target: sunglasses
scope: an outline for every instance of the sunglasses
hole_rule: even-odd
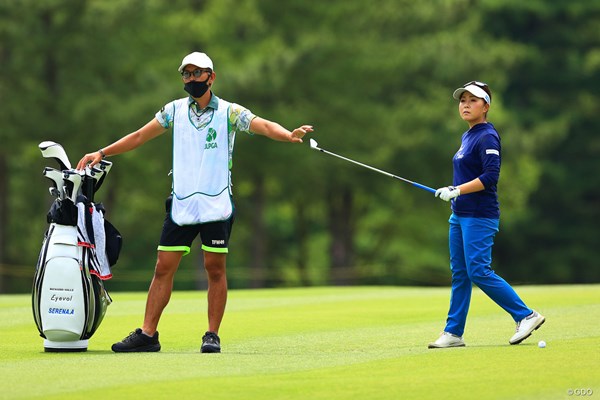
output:
[[[463,85],[463,87],[466,87],[470,85],[475,85],[482,88],[484,87],[488,87],[489,86],[485,83],[477,81],[471,81]]]
[[[196,78],[200,78],[205,72],[210,74],[213,71],[210,69],[196,69],[192,71],[190,71],[184,70],[181,74],[184,79],[190,79],[192,76]]]

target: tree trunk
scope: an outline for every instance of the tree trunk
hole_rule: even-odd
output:
[[[349,188],[343,188],[339,189],[331,188],[328,195],[329,217],[329,224],[331,239],[330,252],[331,266],[330,279],[333,284],[338,285],[344,285],[353,283],[353,266],[354,252],[353,239],[354,233],[353,208],[353,194]]]
[[[6,283],[6,276],[4,272],[5,268],[5,264],[7,264],[6,253],[6,239],[7,237],[6,232],[8,225],[8,213],[7,209],[8,205],[7,203],[8,193],[8,180],[6,156],[0,152],[0,293],[4,293],[7,286]]]
[[[299,270],[301,283],[302,285],[306,286],[310,285],[310,280],[307,269],[308,247],[308,230],[305,211],[306,203],[302,202],[298,202],[295,206],[296,212],[295,224],[296,240],[298,248],[298,252],[297,265]]]
[[[267,232],[264,219],[265,195],[265,184],[263,176],[258,176],[254,178],[254,192],[251,199],[252,211],[251,221],[252,227],[252,234],[250,242],[251,246],[250,251],[251,258],[250,263],[250,274],[249,287],[254,288],[258,288],[265,287],[266,282],[265,275],[266,271],[267,237]]]

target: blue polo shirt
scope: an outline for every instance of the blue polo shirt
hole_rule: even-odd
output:
[[[501,151],[500,136],[491,123],[482,123],[474,126],[463,134],[460,148],[453,158],[454,173],[453,178],[453,185],[457,186],[479,177],[485,188],[483,191],[462,195],[452,201],[452,210],[455,215],[462,217],[486,218],[499,219],[500,213],[497,192],[497,183],[499,179],[501,160]]]

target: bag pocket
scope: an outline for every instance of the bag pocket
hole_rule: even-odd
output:
[[[111,267],[116,264],[122,247],[122,243],[123,239],[120,233],[108,220],[104,219],[104,224],[106,240],[106,253],[108,262]]]

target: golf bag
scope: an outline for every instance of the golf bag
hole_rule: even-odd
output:
[[[98,169],[94,168],[81,171],[70,169],[61,171],[61,174],[55,174],[47,167],[43,173],[55,183],[49,190],[56,197],[47,216],[49,227],[45,234],[35,271],[32,294],[32,306],[34,319],[40,334],[44,339],[44,349],[48,352],[75,351],[87,351],[88,341],[98,328],[104,317],[108,306],[112,301],[102,282],[112,277],[111,268],[117,261],[122,242],[121,234],[104,217],[104,209],[102,205],[93,203],[93,196],[99,187],[112,164],[104,160]],[[43,142],[40,146],[45,157],[42,145],[50,142]]]

